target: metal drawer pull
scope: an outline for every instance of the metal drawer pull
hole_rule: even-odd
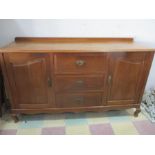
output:
[[[74,63],[78,66],[83,66],[85,63],[85,61],[83,60],[78,60]]]
[[[84,84],[84,81],[83,80],[79,80],[75,82],[80,85]]]
[[[75,101],[78,103],[83,103],[84,100],[83,97],[78,97],[74,99],[76,100]]]

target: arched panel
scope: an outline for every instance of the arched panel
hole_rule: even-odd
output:
[[[22,108],[31,108],[48,107],[49,105],[49,98],[48,94],[49,92],[48,83],[48,79],[50,76],[49,70],[50,64],[48,54],[39,55],[35,54],[29,54],[24,53],[20,54],[16,53],[17,54],[8,54],[9,66],[8,64],[9,69],[9,73],[11,77],[10,77],[12,82],[12,86],[14,86],[14,91],[15,91],[17,98],[16,96],[17,107]]]
[[[110,78],[109,87],[108,104],[121,104],[122,102],[125,104],[134,104],[136,101],[138,94],[139,84],[144,66],[145,54],[146,53],[141,53],[139,54],[135,52],[136,53],[133,52],[132,54],[128,53],[119,53],[118,55],[114,54],[111,54],[110,66],[109,70],[109,74]]]

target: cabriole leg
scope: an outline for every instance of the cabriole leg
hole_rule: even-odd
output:
[[[13,114],[11,115],[15,123],[16,123],[20,120],[19,119],[17,114]]]
[[[136,108],[136,111],[134,113],[134,117],[138,117],[138,115],[141,111],[140,108]]]

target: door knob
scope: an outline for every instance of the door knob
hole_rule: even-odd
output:
[[[52,87],[52,81],[50,77],[48,79],[48,86],[51,87]]]

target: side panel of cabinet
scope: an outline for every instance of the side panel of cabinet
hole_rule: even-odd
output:
[[[108,105],[122,105],[137,104],[139,96],[141,92],[141,88],[145,85],[145,81],[143,80],[142,82],[143,76],[148,76],[144,74],[145,69],[146,53],[144,52],[124,52],[122,53],[112,53],[110,54],[108,82]]]
[[[7,53],[9,54],[4,54],[5,63],[10,85],[14,100],[13,107],[18,108],[43,108],[52,107],[53,105],[53,101],[52,103],[53,97],[53,93],[51,79],[50,59],[49,54],[45,53]]]

